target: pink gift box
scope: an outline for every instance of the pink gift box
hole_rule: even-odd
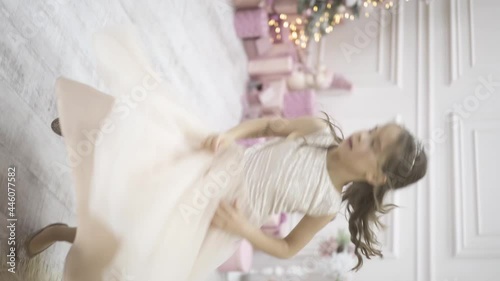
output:
[[[316,112],[316,95],[314,91],[310,90],[306,90],[304,91],[296,91],[287,93],[284,98],[283,116],[287,118],[294,118],[302,116],[314,116]]]
[[[246,240],[242,240],[239,246],[234,254],[224,263],[218,267],[218,272],[228,272],[232,271],[247,272],[249,271],[252,265],[253,259],[253,248],[250,242]]]
[[[241,38],[246,38],[244,39],[253,38],[257,38],[268,34],[268,16],[266,10],[261,8],[256,9],[240,10],[235,13],[235,20],[234,22],[237,35]]]
[[[262,92],[261,92],[259,96],[259,100],[263,107],[268,108],[277,108],[281,110],[284,104],[284,97],[287,91],[287,85],[285,79],[279,79],[281,80],[276,80],[269,83],[267,88]]]
[[[264,54],[264,57],[274,57],[291,56],[294,61],[298,61],[298,55],[297,51],[292,43],[287,39],[282,43],[273,44],[269,50]]]
[[[244,39],[243,42],[244,48],[248,58],[250,59],[254,59],[267,53],[272,47],[271,39],[267,36],[264,36],[257,39]]]
[[[293,60],[291,56],[285,56],[287,57],[267,58],[250,60],[248,64],[248,71],[251,76],[268,75],[281,74],[288,74],[292,72],[293,68]]]
[[[239,9],[258,8],[260,7],[261,8],[266,4],[264,0],[233,0],[233,4],[235,8]]]
[[[281,238],[285,236],[286,227],[287,215],[288,214],[282,213],[281,214],[277,214],[272,216],[261,226],[261,230],[265,233],[269,235],[274,237]]]
[[[274,3],[273,7],[275,12],[277,13],[284,14],[296,14],[298,11],[298,1],[282,0],[275,0]]]

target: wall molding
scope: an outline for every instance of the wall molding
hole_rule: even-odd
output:
[[[468,28],[469,67],[472,68],[476,64],[475,49],[475,33],[473,0],[469,0],[466,2],[462,0],[449,0],[450,13],[449,22],[449,29],[450,35],[449,39],[450,49],[450,80],[449,84],[451,84],[460,78],[464,72],[464,65],[466,64],[464,55],[467,54],[467,45],[461,43],[465,43],[463,39],[465,34],[468,34],[462,29]],[[465,16],[464,9],[468,10]]]
[[[470,65],[471,69],[475,64],[476,62],[475,53],[475,34],[474,27],[475,29],[474,23],[473,4],[473,0],[469,0],[468,2],[469,14],[468,12],[469,20],[469,31],[470,43]]]
[[[480,193],[480,188],[481,182],[479,176],[479,165],[480,167],[479,158],[479,153],[480,149],[479,144],[479,135],[482,133],[496,132],[500,132],[500,128],[483,128],[479,129],[477,128],[472,130],[472,136],[473,158],[471,162],[473,165],[473,182],[475,195],[474,202],[475,204],[474,209],[476,217],[476,237],[480,238],[485,237],[498,237],[500,242],[500,233],[486,233],[483,231],[481,221],[483,221],[481,218],[481,213],[479,208],[481,200]]]
[[[492,128],[482,129],[471,129],[472,134],[471,139],[472,143],[471,147],[472,153],[472,168],[474,175],[472,180],[474,196],[472,209],[475,217],[474,231],[467,231],[466,214],[467,214],[466,203],[466,181],[465,177],[466,173],[464,156],[465,154],[464,140],[465,136],[463,120],[455,113],[451,113],[449,117],[451,126],[452,161],[453,181],[452,193],[453,200],[454,244],[453,253],[455,258],[477,259],[480,258],[491,259],[500,258],[500,243],[491,244],[493,238],[500,241],[500,235],[492,235],[481,233],[480,222],[481,214],[479,208],[479,191],[478,166],[479,168],[478,157],[479,147],[477,146],[478,134],[479,131],[488,131]]]
[[[459,256],[465,246],[466,233],[465,228],[465,223],[463,223],[465,209],[464,195],[464,170],[463,165],[464,165],[462,157],[464,152],[463,145],[462,134],[463,126],[461,118],[455,112],[449,113],[449,121],[451,132],[451,147],[452,151],[451,155],[453,176],[452,181],[453,209],[454,210],[453,214],[454,244],[453,252],[455,257]]]
[[[450,63],[450,84],[457,80],[462,74],[462,68],[461,59],[462,55],[461,46],[462,28],[461,21],[462,23],[461,14],[461,6],[459,0],[450,0]]]
[[[432,7],[434,3],[425,3],[419,0],[417,12],[417,84],[416,104],[417,108],[416,117],[416,135],[422,139],[427,140],[431,140],[431,131],[434,127],[434,90],[433,85],[434,81],[433,56],[432,47],[434,46],[432,25],[433,27],[433,18]],[[415,212],[416,230],[416,251],[415,280],[420,281],[434,281],[434,242],[432,230],[435,224],[434,218],[432,215],[434,208],[434,198],[431,191],[435,181],[433,170],[434,162],[431,158],[428,164],[428,173],[426,177],[417,183],[417,187],[416,206],[419,211]],[[429,141],[428,151],[434,151],[434,144]]]
[[[384,68],[385,70],[384,64],[387,64],[389,72],[388,80],[399,88],[403,89],[403,67],[404,33],[403,35],[404,27],[404,11],[405,1],[400,1],[394,9],[393,11],[388,11],[382,8],[379,12],[379,17],[383,18],[391,15],[391,19],[390,32],[387,32],[384,26],[379,25],[378,39],[377,70],[378,74],[385,78]],[[390,53],[388,58],[384,58],[384,42],[388,41],[390,39],[389,43]]]

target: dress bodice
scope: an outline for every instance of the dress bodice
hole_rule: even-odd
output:
[[[252,206],[259,217],[263,217],[282,212],[299,212],[314,216],[336,214],[340,208],[341,196],[332,183],[327,168],[327,147],[336,143],[328,128],[293,140],[287,140],[283,138],[272,139],[267,142],[249,148],[245,151],[244,162],[245,179],[247,188],[246,192]]]

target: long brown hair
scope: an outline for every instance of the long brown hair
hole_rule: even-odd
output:
[[[425,152],[420,146],[413,135],[407,130],[402,127],[402,131],[397,140],[396,144],[383,165],[382,170],[387,177],[386,184],[379,186],[373,186],[366,182],[355,182],[351,183],[348,189],[342,194],[342,202],[346,202],[351,240],[355,247],[354,252],[358,259],[358,263],[353,269],[357,271],[363,264],[363,256],[369,259],[375,256],[383,257],[375,232],[375,227],[380,229],[385,227],[380,220],[380,216],[387,213],[397,206],[393,204],[383,204],[383,200],[389,191],[401,188],[416,182],[420,179],[425,176],[427,169],[427,157]],[[326,116],[325,120],[330,127],[331,132],[336,142],[338,143],[342,142],[344,138],[341,129],[333,122],[328,114],[322,111]],[[339,129],[341,137],[335,131]],[[328,147],[328,149],[336,146],[335,144]]]

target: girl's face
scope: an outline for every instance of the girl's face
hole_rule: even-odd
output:
[[[383,165],[393,149],[397,146],[397,140],[403,129],[398,125],[393,123],[389,123],[382,126],[377,126],[369,130],[357,131],[343,141],[338,148],[340,157],[343,164],[352,174],[360,180],[364,180],[373,185],[379,185],[384,183],[387,179],[382,170]]]

